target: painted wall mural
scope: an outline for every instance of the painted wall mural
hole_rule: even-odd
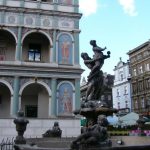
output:
[[[68,83],[64,83],[60,85],[58,91],[58,104],[57,102],[58,106],[58,115],[72,115],[73,107],[73,90],[72,86]]]
[[[73,54],[72,41],[71,37],[67,34],[63,34],[59,36],[58,43],[58,63],[61,64],[72,64],[73,60],[72,62],[73,55],[72,57]]]

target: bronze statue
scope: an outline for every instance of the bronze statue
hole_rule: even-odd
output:
[[[103,48],[98,47],[95,40],[91,40],[90,43],[93,47],[92,49],[94,53],[94,54],[93,58],[90,58],[87,53],[82,53],[81,56],[84,61],[84,63],[91,71],[88,77],[88,86],[85,98],[85,101],[94,100],[98,100],[101,93],[103,82],[103,72],[99,69],[101,69],[104,63],[104,60],[110,57],[110,51],[107,52],[107,55],[104,55],[102,51],[104,51],[106,48],[107,47]]]
[[[86,131],[80,135],[72,142],[71,147],[73,149],[79,149],[79,145],[81,145],[81,144],[89,146],[94,145],[99,145],[103,142],[108,142],[108,137],[107,128],[106,128],[108,124],[108,122],[105,116],[106,115],[100,115],[97,120],[97,124],[93,124],[93,123],[88,126]]]
[[[108,124],[108,122],[105,116],[112,115],[112,114],[117,112],[117,110],[112,108],[108,107],[107,103],[100,100],[100,95],[101,97],[104,88],[103,79],[103,73],[101,69],[104,63],[104,60],[110,57],[110,51],[107,51],[107,55],[104,55],[103,52],[106,48],[102,48],[98,46],[97,45],[95,40],[91,40],[90,43],[92,45],[92,49],[94,53],[93,58],[90,58],[87,53],[82,53],[81,56],[84,61],[84,63],[90,70],[90,72],[88,78],[87,89],[85,98],[82,100],[80,109],[75,110],[74,113],[75,115],[79,114],[85,117],[87,121],[86,122],[86,126],[80,135],[73,141],[71,145],[71,149],[80,149],[80,146],[85,147],[86,150],[86,145],[92,146],[94,143],[94,146],[98,145],[98,147],[103,145],[106,146],[110,146],[112,141],[108,140],[108,136],[106,127]]]
[[[59,123],[58,122],[54,122],[54,124],[53,128],[46,131],[43,135],[43,137],[61,137],[62,131],[59,126]]]

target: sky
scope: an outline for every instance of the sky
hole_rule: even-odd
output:
[[[150,39],[150,15],[149,17],[150,11],[150,0],[79,0],[79,10],[82,15],[80,22],[80,31],[81,29],[80,38],[80,54],[83,52],[87,52],[91,58],[93,55],[92,47],[89,43],[90,40],[97,40],[97,45],[103,48],[106,46],[108,48],[104,52],[105,56],[107,54],[107,50],[111,52],[111,57],[105,60],[105,62],[102,68],[103,72],[107,72],[107,74],[114,74],[113,70],[119,61],[121,56],[123,62],[127,62],[128,58],[127,52],[133,49],[142,44]],[[81,68],[85,70],[82,74],[82,78],[85,77],[86,79],[90,71],[84,64],[81,58],[80,59]]]

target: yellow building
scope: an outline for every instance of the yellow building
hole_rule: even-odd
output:
[[[150,41],[146,41],[146,42],[142,44],[130,51],[128,53],[130,60],[131,82],[132,92],[132,103],[133,111],[145,115],[150,115]]]

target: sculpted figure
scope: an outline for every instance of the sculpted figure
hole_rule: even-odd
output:
[[[59,123],[58,122],[54,122],[54,124],[53,128],[46,131],[43,135],[43,137],[61,137],[62,131],[59,126]]]
[[[79,147],[79,145],[84,144],[89,145],[87,144],[91,145],[100,144],[101,142],[105,142],[108,138],[107,128],[106,128],[108,124],[108,122],[105,116],[106,115],[101,115],[98,117],[97,124],[95,124],[91,126],[88,127],[86,131],[77,137],[76,140],[73,141],[71,145],[71,148],[78,149]]]
[[[91,100],[98,99],[101,92],[100,90],[102,90],[99,88],[102,88],[103,82],[103,71],[102,73],[101,69],[104,63],[104,60],[110,57],[110,51],[107,52],[107,55],[104,55],[102,51],[103,51],[107,48],[106,47],[104,48],[98,47],[95,40],[91,40],[90,43],[93,47],[92,49],[94,53],[93,58],[90,58],[87,53],[82,53],[81,55],[82,59],[83,57],[84,63],[91,71],[88,77],[88,87],[86,92],[85,101]]]

